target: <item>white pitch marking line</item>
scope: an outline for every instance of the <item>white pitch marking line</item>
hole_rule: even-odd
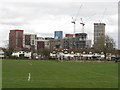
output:
[[[32,74],[28,73],[28,81],[32,80],[31,79],[31,75]]]

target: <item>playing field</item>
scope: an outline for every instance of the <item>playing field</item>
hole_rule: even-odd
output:
[[[67,62],[49,61],[42,61],[24,60],[3,60],[3,72],[2,70],[3,76],[3,88],[117,88],[118,86],[118,63],[110,62]],[[30,76],[28,75],[30,72]],[[29,82],[28,80],[29,77]]]

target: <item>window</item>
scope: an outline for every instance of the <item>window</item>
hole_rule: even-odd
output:
[[[32,45],[34,45],[34,40],[32,40]]]

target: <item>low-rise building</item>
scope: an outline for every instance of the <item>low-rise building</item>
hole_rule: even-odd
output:
[[[43,48],[50,48],[50,41],[45,39],[46,38],[38,37],[37,38],[35,41],[35,42],[36,47],[37,45],[36,50]]]
[[[22,51],[15,51],[17,52],[13,52],[12,55],[13,56],[20,57],[24,57],[30,59],[31,59],[31,52],[26,51],[28,52]]]
[[[0,59],[4,59],[4,54],[3,50],[0,49]]]
[[[105,54],[104,56],[103,52],[99,53],[97,53],[93,50],[91,49],[87,50],[89,49],[54,49],[53,52],[50,53],[50,56],[53,58],[64,60],[93,60],[91,59],[98,60],[104,60],[105,58]]]

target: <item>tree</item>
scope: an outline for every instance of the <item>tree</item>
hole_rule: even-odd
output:
[[[115,43],[114,39],[111,37],[107,35],[105,37],[105,42],[104,47],[102,51],[103,51],[105,55],[105,59],[106,57],[106,53],[111,53],[115,51],[116,44]]]
[[[38,49],[37,53],[39,54],[37,55],[41,55],[41,57],[45,58],[43,59],[48,59],[50,55],[50,49],[46,48],[40,48],[42,49]]]
[[[106,54],[109,53],[115,53],[116,48],[115,50],[116,45],[114,39],[111,37],[107,35],[106,34],[105,38],[100,37],[97,41],[97,42],[94,47],[95,51],[99,53],[103,52],[105,56],[105,60],[106,58]]]
[[[105,47],[106,46],[108,50],[113,50],[116,46],[115,42],[113,38],[107,35],[106,34],[105,41],[105,45],[106,43]]]
[[[45,58],[49,59],[48,58],[50,55],[50,49],[46,48],[43,50],[43,54],[45,57]]]
[[[12,54],[13,50],[14,49],[10,49],[9,46],[9,42],[7,41],[3,44],[6,46],[1,49],[4,51],[5,58],[10,58]]]
[[[12,54],[13,51],[8,48],[2,48],[2,49],[4,52],[5,58],[9,58]]]

